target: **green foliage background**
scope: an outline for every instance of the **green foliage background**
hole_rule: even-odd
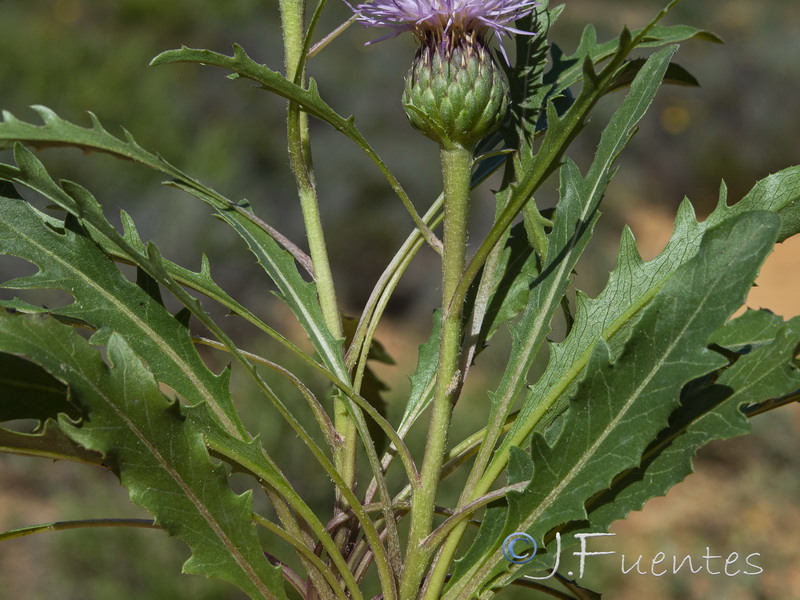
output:
[[[267,219],[298,242],[302,242],[299,212],[285,154],[284,108],[279,99],[224,80],[220,71],[183,66],[146,68],[157,53],[183,44],[229,53],[232,42],[241,43],[253,58],[277,70],[282,65],[276,3],[269,0],[194,1],[124,0],[6,0],[0,22],[0,105],[26,121],[33,118],[26,106],[43,103],[67,119],[88,124],[81,113],[91,108],[110,131],[124,124],[144,147],[158,149],[167,159],[234,198],[247,197]],[[623,167],[610,188],[604,210],[606,230],[595,241],[603,267],[610,265],[626,208],[635,203],[675,207],[684,194],[691,196],[701,215],[714,207],[720,178],[727,181],[731,198],[740,198],[757,179],[800,160],[800,114],[788,99],[800,83],[795,57],[800,56],[800,6],[795,1],[687,0],[669,19],[715,30],[729,45],[685,44],[676,59],[700,79],[702,89],[666,87],[660,95],[622,159]],[[15,589],[17,597],[31,599],[236,598],[234,588],[178,574],[187,552],[181,543],[153,531],[73,531],[15,541],[0,547],[0,589]],[[244,303],[270,310],[263,278],[252,277],[255,265],[232,231],[209,218],[205,206],[158,184],[159,179],[143,169],[99,155],[86,160],[76,150],[48,151],[46,159],[55,177],[64,176],[89,186],[113,216],[120,205],[132,214],[144,239],[156,239],[165,256],[197,271],[201,251],[209,254],[217,281]],[[422,206],[440,187],[436,147],[408,128],[398,99],[414,47],[409,38],[365,49],[362,44],[376,34],[354,27],[310,64],[326,100],[343,114],[357,113],[360,128]],[[380,175],[357,150],[325,125],[311,125],[324,220],[344,305],[357,308],[411,223]],[[3,529],[56,519],[144,515],[133,507],[110,474],[94,473],[76,464],[47,464],[5,456],[0,459],[0,525]],[[765,484],[775,511],[790,510],[800,493],[790,425],[798,410],[792,406],[786,419],[768,417],[755,423],[758,440],[741,442],[752,451],[731,459],[714,445],[708,453],[710,464],[726,468],[756,495]],[[602,38],[615,35],[623,24],[638,27],[662,6],[656,0],[571,0],[552,36],[571,51],[584,24],[594,21]],[[420,315],[419,336],[406,345],[415,350],[438,294],[426,274],[439,268],[435,255],[423,255],[402,284],[392,308],[395,315]],[[598,117],[575,147],[586,152],[571,157],[583,168],[591,157],[603,119]],[[350,14],[344,3],[331,2],[320,31],[331,29]],[[292,438],[261,413],[257,427],[278,441]],[[478,228],[494,208],[477,198],[474,220]],[[22,262],[4,258],[0,266],[5,276],[18,270]],[[598,109],[611,112],[615,97]],[[756,474],[741,475],[748,463]],[[226,323],[235,335],[239,323]]]

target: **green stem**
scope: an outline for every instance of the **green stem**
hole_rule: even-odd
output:
[[[354,388],[358,390],[363,376],[375,332],[385,309],[400,279],[423,244],[424,239],[419,229],[415,229],[408,237],[384,271],[374,288],[363,311],[354,336],[346,356],[346,365],[351,369],[355,367],[354,382]],[[441,194],[422,218],[427,227],[435,228],[441,222],[443,215],[441,210],[443,203]]]
[[[162,529],[161,525],[156,525],[153,520],[145,519],[96,519],[54,522],[45,524],[27,527],[0,533],[0,541],[4,541],[29,535],[40,533],[88,528],[119,527],[146,528],[151,529]]]
[[[322,311],[329,329],[337,337],[342,337],[342,329],[319,210],[311,156],[307,114],[301,111],[297,103],[290,103],[288,121],[288,141],[291,167],[295,175],[315,276]],[[305,37],[304,32],[304,8],[302,0],[280,0],[287,78],[302,86],[305,76],[300,70]]]
[[[315,590],[325,598],[335,597],[341,600],[348,600],[344,590],[334,574],[330,569],[313,551],[302,544],[297,543],[297,536],[289,535],[279,527],[260,515],[253,514],[254,521],[294,546],[306,566],[311,566],[306,571],[312,576],[317,572],[330,587],[330,591],[319,581],[315,581]],[[356,587],[350,590],[358,593],[358,588]]]
[[[380,545],[381,539],[370,535],[375,532],[372,523],[362,523],[375,553],[386,600],[395,600],[395,576],[401,568],[401,548],[392,513],[391,500],[365,420],[357,404],[352,403],[350,395],[344,390],[333,397],[334,411],[334,426],[342,439],[333,454],[335,471],[345,486],[337,488],[337,509],[341,512],[347,511],[355,499],[353,493],[356,487],[358,438],[360,433],[363,438],[370,464],[377,477],[381,498],[387,518],[387,537],[388,555]],[[307,113],[302,111],[297,103],[289,102],[288,133],[290,161],[297,183],[322,312],[328,328],[334,337],[340,339],[344,337],[320,217],[311,158]],[[320,2],[308,30],[304,35],[304,0],[281,0],[281,15],[285,28],[284,41],[286,49],[287,76],[296,85],[304,87],[305,57],[313,28],[318,21],[324,0]],[[346,524],[336,534],[336,542],[341,549],[349,543],[350,529]]]
[[[343,337],[341,322],[319,209],[315,182],[313,174],[307,116],[296,104],[289,107],[288,129],[290,162],[295,174],[304,221],[306,228],[310,254],[314,268],[316,285],[324,318],[329,329],[336,339]]]
[[[335,338],[343,338],[342,327],[320,214],[312,165],[307,115],[296,103],[290,102],[288,117],[288,143],[291,168],[295,176],[311,256],[314,267],[316,285],[322,311],[327,326]],[[302,69],[305,44],[304,19],[304,2],[300,0],[279,0],[283,31],[286,73],[288,79],[302,86],[304,82]],[[355,423],[349,413],[346,401],[340,394],[334,397],[334,426],[344,441],[335,451],[334,462],[337,470],[351,489],[355,487],[356,469],[357,432]],[[340,497],[341,509],[347,508]]]
[[[442,278],[442,297],[443,321],[439,355],[439,367],[425,454],[421,472],[421,482],[413,497],[407,558],[401,582],[400,600],[411,600],[417,597],[424,571],[430,559],[433,550],[421,547],[421,542],[431,533],[436,495],[445,452],[452,409],[461,387],[461,375],[458,368],[461,348],[462,334],[461,320],[463,303],[459,301],[453,302],[454,295],[464,270],[466,248],[470,185],[473,151],[460,145],[441,149],[444,191],[444,244]]]
[[[597,74],[587,77],[582,90],[572,107],[560,120],[553,118],[533,167],[519,177],[515,192],[465,270],[464,275],[455,293],[456,298],[463,298],[480,268],[519,212],[523,210],[540,184],[556,169],[563,153],[580,130],[589,112],[606,91],[618,69],[633,48],[637,47],[646,34],[667,11],[681,0],[674,0],[658,17],[640,32],[635,38],[622,41],[609,63]],[[478,459],[469,480],[470,489],[466,489],[459,502],[458,508],[488,492],[507,464],[509,446],[521,444],[552,402],[541,404],[533,416],[524,421],[533,425],[524,428],[524,437],[520,430],[504,439],[500,447],[494,453],[491,462],[484,468],[488,454],[499,437],[496,431],[485,440],[487,454]],[[455,528],[445,543],[435,565],[432,579],[435,583],[427,589],[438,598],[446,577],[448,567],[458,546],[465,528],[462,524]],[[546,247],[546,240],[542,239],[543,229],[548,223],[541,217],[528,213],[528,225],[535,225],[534,232],[535,249],[541,256]],[[501,411],[507,414],[510,409],[510,402]],[[451,591],[447,595],[460,593]],[[491,424],[486,433],[491,432]]]
[[[281,22],[284,44],[284,59],[287,77],[291,81],[295,80],[298,68],[302,62],[302,52],[304,45],[304,35],[305,8],[303,0],[279,0]]]

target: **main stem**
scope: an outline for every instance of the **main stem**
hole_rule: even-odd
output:
[[[448,436],[453,405],[461,388],[461,374],[458,367],[462,340],[462,302],[451,302],[465,267],[470,184],[473,155],[472,148],[453,146],[441,149],[444,191],[444,242],[442,277],[442,305],[443,315],[436,385],[425,453],[421,473],[421,485],[413,496],[408,550],[400,591],[400,600],[412,600],[417,597],[424,572],[431,558],[431,551],[420,546],[432,529],[435,502]]]

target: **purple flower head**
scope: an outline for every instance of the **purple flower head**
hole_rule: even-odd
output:
[[[394,31],[372,42],[372,43],[396,36],[406,31],[414,33],[423,44],[443,43],[454,46],[467,39],[476,39],[483,41],[486,33],[491,32],[499,37],[511,33],[533,35],[512,27],[514,21],[531,13],[539,3],[533,0],[375,0],[369,3],[359,4],[354,10],[358,20],[369,26],[388,28]]]

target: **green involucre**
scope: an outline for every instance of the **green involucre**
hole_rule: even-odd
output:
[[[481,139],[499,127],[505,117],[508,106],[508,86],[499,67],[484,44],[476,42],[460,44],[452,48],[426,44],[419,50],[407,77],[403,98],[403,103],[412,126],[427,136],[446,146],[459,145],[471,148]]]

